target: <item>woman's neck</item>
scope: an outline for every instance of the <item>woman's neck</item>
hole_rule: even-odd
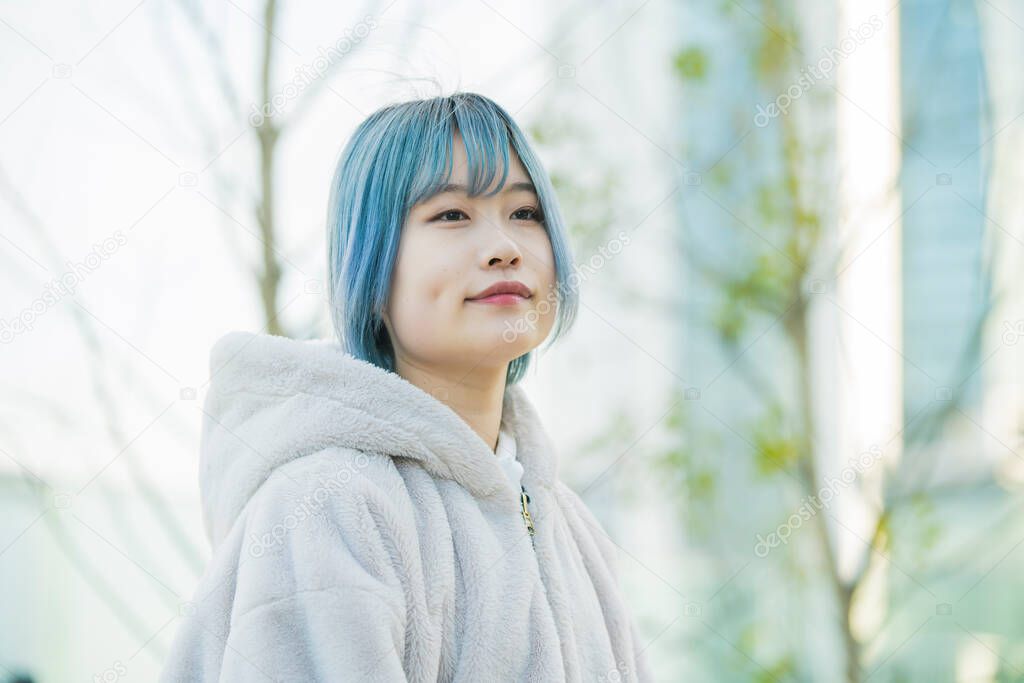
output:
[[[470,370],[430,368],[399,360],[396,363],[396,372],[406,380],[446,405],[463,419],[467,424],[494,453],[496,449],[502,416],[506,374],[506,369],[476,368]]]

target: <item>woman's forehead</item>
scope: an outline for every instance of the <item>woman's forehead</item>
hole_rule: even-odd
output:
[[[447,190],[464,191],[469,185],[469,163],[465,149],[460,140],[456,137],[456,144],[453,149],[453,163],[451,175],[445,186],[441,188],[440,193]],[[508,150],[509,160],[508,175],[501,187],[516,185],[518,190],[529,189],[535,192],[531,180],[518,156],[511,146]],[[501,170],[499,166],[496,172],[494,180],[488,189],[492,191],[498,188],[498,184],[501,180]],[[530,188],[521,187],[524,182],[530,184]]]

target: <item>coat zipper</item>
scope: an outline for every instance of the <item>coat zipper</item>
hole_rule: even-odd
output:
[[[526,492],[524,487],[521,484],[520,502],[521,500],[521,513],[532,542],[534,542],[532,537],[535,535],[535,528],[528,508],[528,504],[530,501],[530,497]]]

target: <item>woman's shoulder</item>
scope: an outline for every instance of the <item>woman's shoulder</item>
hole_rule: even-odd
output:
[[[252,496],[242,516],[236,572],[238,589],[234,609],[238,619],[260,607],[303,595],[331,596],[358,590],[385,601],[397,614],[402,614],[401,577],[405,575],[404,555],[393,556],[390,549],[406,536],[408,517],[400,513],[401,502],[388,495],[388,463],[381,462],[381,457],[348,448],[331,447],[291,461],[277,469]]]
[[[289,516],[318,517],[334,520],[339,523],[348,522],[355,516],[387,510],[390,517],[401,499],[395,495],[396,487],[403,487],[402,479],[392,458],[348,447],[332,446],[293,460],[276,468],[254,494],[249,502],[248,515],[252,524],[259,518],[272,522]]]
[[[263,559],[252,567],[281,566],[273,573],[303,572],[302,566],[318,566],[329,560],[333,564],[356,562],[360,566],[385,566],[394,561],[387,548],[408,544],[416,528],[412,503],[390,458],[349,448],[331,447],[295,460],[277,469],[253,495],[242,515],[241,544],[237,551],[243,556]]]
[[[603,559],[613,572],[617,572],[618,558],[618,545],[579,493],[570,486],[560,479],[555,479],[552,488],[559,505],[566,517],[573,534],[577,536],[584,535],[595,543]]]

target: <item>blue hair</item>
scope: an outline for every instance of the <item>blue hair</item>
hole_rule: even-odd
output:
[[[335,335],[349,354],[387,370],[395,372],[394,351],[381,315],[386,308],[402,227],[411,207],[438,192],[451,179],[454,135],[460,132],[466,149],[471,198],[484,193],[501,168],[500,190],[509,175],[510,147],[516,153],[537,190],[542,220],[551,244],[556,270],[557,315],[549,346],[570,330],[578,309],[578,294],[570,279],[573,269],[572,255],[557,199],[548,175],[518,125],[500,105],[480,94],[459,92],[452,95],[392,104],[373,113],[358,126],[342,153],[331,186],[327,223],[329,303]],[[520,381],[529,366],[532,351],[510,361],[506,375],[508,386]]]

